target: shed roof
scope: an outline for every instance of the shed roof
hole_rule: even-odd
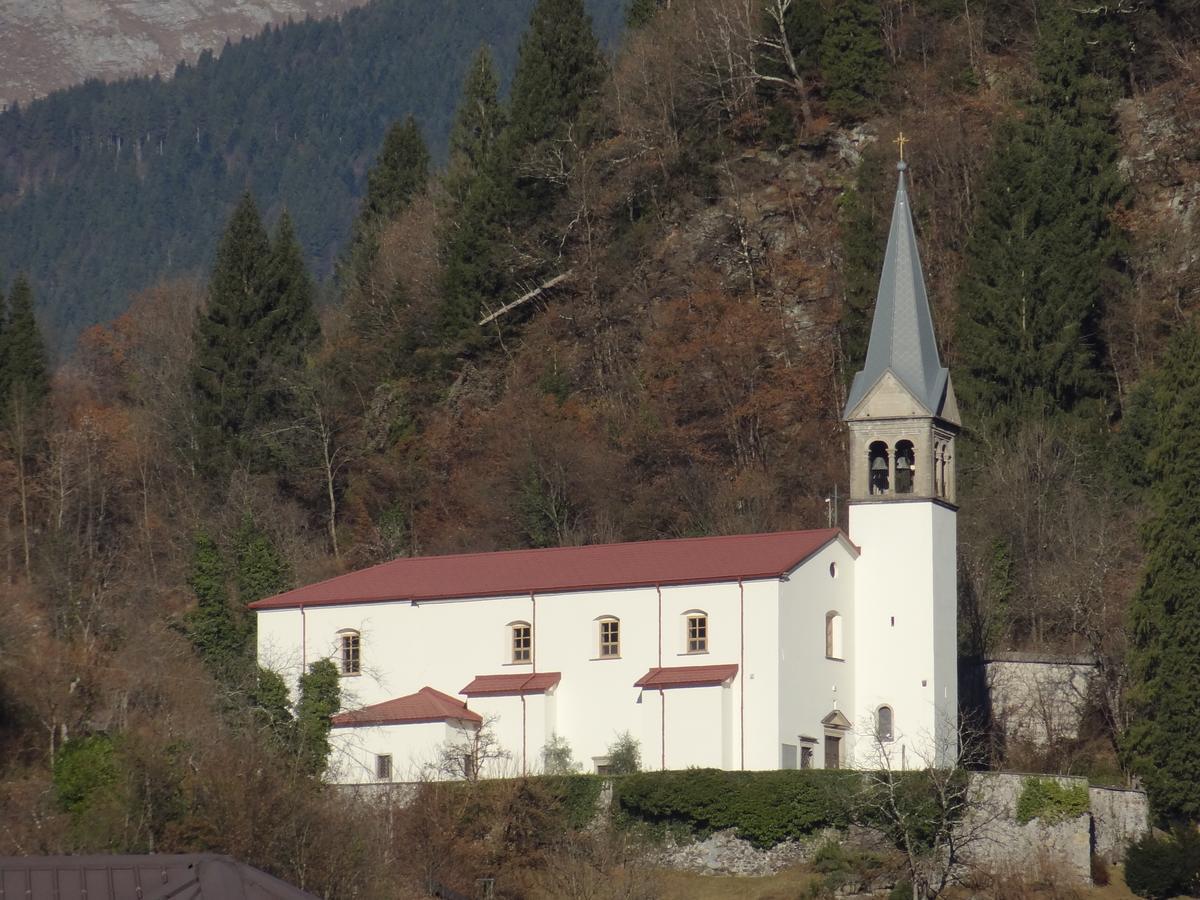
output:
[[[406,724],[458,720],[481,724],[482,720],[480,715],[468,709],[464,701],[427,686],[415,693],[358,709],[340,713],[332,717],[332,724],[336,727],[347,727],[394,724]]]
[[[494,696],[544,693],[558,684],[561,679],[561,672],[547,672],[545,673],[527,673],[476,676],[473,681],[458,692],[468,696]]]
[[[398,559],[251,603],[250,608],[259,610],[402,600],[414,601],[490,597],[664,585],[696,584],[781,577],[842,534],[837,528],[747,535],[712,537]]]
[[[665,667],[652,668],[633,685],[645,688],[662,689],[720,685],[734,677],[738,671],[738,664],[718,664],[712,665]]]
[[[0,896],[36,900],[127,900],[136,896],[148,900],[311,900],[318,900],[315,896],[230,857],[214,854],[152,855],[0,857]]]

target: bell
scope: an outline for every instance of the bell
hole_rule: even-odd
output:
[[[876,456],[872,462],[871,466],[872,472],[886,472],[889,467],[885,458],[881,456]]]
[[[911,469],[911,464],[909,460],[906,456],[900,455],[897,459],[896,464],[897,470],[907,470]]]

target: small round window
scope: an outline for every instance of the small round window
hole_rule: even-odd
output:
[[[836,578],[838,574],[838,568],[836,562],[831,562],[829,565],[829,574],[831,578]]]

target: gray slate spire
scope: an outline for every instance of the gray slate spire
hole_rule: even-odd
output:
[[[934,416],[940,415],[946,398],[949,371],[940,364],[905,183],[905,163],[901,161],[893,214],[865,365],[853,380],[844,413],[847,418],[882,376],[889,370]]]

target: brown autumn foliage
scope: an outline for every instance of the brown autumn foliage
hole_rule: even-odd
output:
[[[324,341],[301,388],[342,452],[337,470],[304,465],[282,474],[235,471],[224,484],[203,483],[193,470],[188,375],[192,328],[204,286],[189,280],[156,285],[134,298],[127,314],[84,335],[20,451],[29,476],[28,522],[17,499],[18,447],[6,433],[0,450],[0,854],[100,850],[211,850],[231,853],[328,897],[423,896],[434,877],[468,890],[478,877],[499,877],[501,895],[639,897],[646,883],[623,846],[548,838],[534,796],[496,800],[468,826],[464,795],[428,786],[407,809],[347,803],[300,771],[202,668],[179,626],[195,599],[187,583],[194,532],[229,535],[249,510],[302,582],[397,555],[824,526],[829,495],[847,479],[840,411],[847,375],[859,364],[840,349],[846,273],[842,203],[863,154],[890,156],[889,135],[899,126],[914,134],[914,197],[939,338],[953,360],[954,295],[993,125],[1027,80],[1032,32],[1025,3],[963,4],[965,14],[936,15],[919,2],[888,2],[885,38],[895,89],[880,114],[856,130],[835,129],[817,101],[804,122],[797,98],[755,87],[757,8],[751,0],[676,0],[671,11],[625,42],[601,101],[599,138],[584,147],[568,141],[556,162],[562,200],[542,231],[547,258],[573,278],[492,327],[479,349],[454,360],[445,378],[416,376],[397,363],[408,333],[428,328],[438,302],[437,184],[386,228],[367,292],[323,313]],[[1102,663],[1101,714],[1110,739],[1123,725],[1123,611],[1137,570],[1136,509],[1100,480],[1080,445],[1049,438],[1034,427],[1006,445],[980,447],[965,475],[961,562],[966,621],[980,644],[1092,652]],[[1153,368],[1167,332],[1195,310],[1191,200],[1181,186],[1195,180],[1196,52],[1179,40],[1163,58],[1164,78],[1118,105],[1133,197],[1124,215],[1131,242],[1129,299],[1104,322],[1120,400]],[[56,798],[51,767],[66,741],[100,732],[121,737],[122,777],[83,833]],[[993,553],[998,539],[1017,549],[1020,576],[1000,586]],[[892,176],[869,201],[888,214]]]

